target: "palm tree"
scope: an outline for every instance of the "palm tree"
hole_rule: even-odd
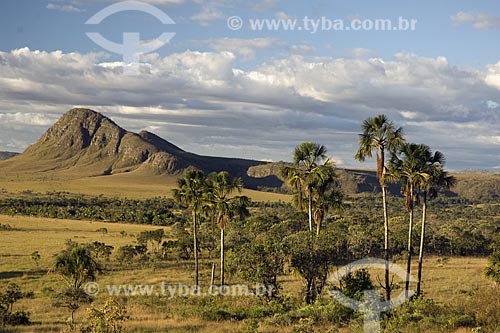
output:
[[[366,119],[362,125],[362,129],[363,133],[359,135],[359,148],[355,155],[355,159],[363,163],[367,157],[371,158],[374,152],[376,156],[377,168],[377,177],[381,186],[384,222],[384,253],[386,265],[385,270],[385,284],[386,298],[389,302],[391,296],[390,294],[391,290],[389,278],[389,257],[390,253],[389,246],[389,222],[387,206],[385,174],[386,170],[385,163],[385,158],[387,153],[394,153],[400,149],[404,143],[403,132],[402,127],[396,128],[393,122],[389,121],[385,115],[382,114],[375,117]]]
[[[216,222],[220,229],[220,251],[221,287],[224,287],[224,279],[225,273],[224,269],[225,257],[225,229],[229,222],[235,217],[244,218],[249,215],[247,208],[249,202],[249,198],[245,196],[240,196],[232,197],[230,196],[234,191],[241,192],[243,187],[243,183],[240,177],[229,181],[229,172],[223,171],[219,173],[211,173],[207,180],[209,188],[207,207],[212,216],[212,220]]]
[[[193,248],[195,264],[195,288],[198,292],[199,280],[198,247],[197,224],[198,226],[198,213],[204,202],[207,189],[206,179],[202,171],[195,169],[188,169],[183,176],[177,180],[177,184],[178,188],[172,190],[174,199],[178,203],[190,209],[192,214],[193,232]]]
[[[85,282],[90,281],[95,281],[97,274],[102,271],[102,269],[98,262],[93,258],[88,248],[82,245],[75,245],[64,250],[59,254],[57,255],[54,266],[53,271],[61,275],[70,288],[80,289]]]
[[[416,291],[417,295],[421,295],[421,284],[423,260],[427,210],[427,198],[431,199],[437,197],[439,190],[446,190],[452,188],[456,183],[456,178],[447,174],[443,169],[445,161],[444,155],[438,151],[433,154],[428,146],[427,150],[424,156],[428,175],[429,173],[429,178],[421,183],[419,187],[422,198],[422,216],[420,240],[418,266],[417,289]]]
[[[411,268],[412,248],[412,237],[414,217],[415,197],[416,190],[423,184],[429,180],[430,176],[426,165],[427,155],[429,151],[428,146],[410,143],[404,145],[400,152],[401,158],[394,154],[390,162],[388,176],[392,180],[398,180],[402,185],[402,192],[405,197],[405,205],[409,215],[408,243],[407,248],[407,265],[405,287],[405,297],[408,298]]]
[[[489,265],[485,268],[484,273],[485,277],[489,278],[497,284],[500,284],[500,252],[496,251],[490,256],[489,261]]]
[[[339,189],[335,174],[332,172],[331,174],[315,186],[313,194],[313,203],[314,207],[313,212],[313,219],[316,226],[316,235],[319,235],[322,223],[326,215],[331,208],[336,209],[342,209],[343,207],[342,200],[343,202],[343,194]],[[333,167],[331,170],[333,171]]]
[[[304,194],[307,199],[307,205],[309,225],[309,229],[312,234],[313,230],[313,189],[325,179],[331,175],[334,165],[332,162],[327,159],[327,151],[325,146],[310,142],[304,142],[296,147],[293,154],[294,162],[292,166],[287,166],[282,169],[282,174],[292,188],[297,193],[296,204],[298,209],[304,210]]]

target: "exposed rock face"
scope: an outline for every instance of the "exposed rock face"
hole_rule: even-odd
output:
[[[110,119],[97,112],[87,109],[72,109],[61,118],[33,145],[28,148],[24,154],[37,156],[41,158],[61,161],[62,167],[79,167],[93,165],[103,165],[99,169],[104,173],[109,174],[124,168],[136,168],[142,163],[148,160],[151,155],[160,151],[158,147],[144,139],[139,135],[124,130]],[[159,170],[168,170],[172,172],[177,171],[172,169],[171,160],[168,167],[158,165]]]

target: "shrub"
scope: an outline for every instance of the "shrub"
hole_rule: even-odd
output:
[[[81,333],[119,333],[123,332],[123,323],[129,319],[126,307],[124,303],[115,298],[108,298],[108,299],[102,308],[96,308],[92,306],[88,310],[88,319],[89,321],[87,325],[81,329]]]
[[[14,326],[19,325],[28,325],[31,323],[29,319],[29,313],[23,311],[17,312],[13,310],[14,304],[21,299],[24,298],[24,294],[22,293],[20,288],[17,284],[13,283],[9,283],[9,284],[4,292],[0,293],[0,330],[4,331],[2,330],[6,325],[10,325]]]

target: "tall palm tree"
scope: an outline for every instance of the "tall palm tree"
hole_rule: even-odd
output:
[[[249,201],[248,197],[242,196],[230,197],[234,191],[241,192],[243,188],[243,183],[241,178],[236,178],[230,181],[228,172],[222,171],[221,173],[210,173],[207,180],[209,187],[207,206],[212,216],[213,221],[216,222],[220,229],[220,270],[221,287],[224,287],[224,280],[225,272],[224,268],[225,258],[225,229],[229,222],[235,217],[244,218],[249,215],[247,208]]]
[[[450,175],[445,171],[443,169],[445,162],[445,156],[437,150],[433,155],[429,147],[424,155],[425,163],[429,177],[419,185],[420,193],[422,197],[422,216],[420,240],[418,266],[417,289],[416,291],[417,295],[421,295],[421,285],[425,234],[426,228],[427,206],[427,198],[431,199],[437,197],[439,190],[446,190],[452,188],[456,183],[456,178]]]
[[[307,209],[308,213],[309,229],[312,234],[313,230],[313,189],[331,174],[334,164],[328,160],[326,147],[312,142],[304,142],[294,149],[293,157],[294,161],[293,166],[287,166],[282,169],[282,176],[287,179],[288,183],[297,194],[296,203],[298,209],[304,210],[304,195],[307,199]]]
[[[191,211],[193,227],[193,248],[195,264],[195,285],[196,291],[198,291],[199,283],[198,244],[197,225],[198,227],[198,214],[205,200],[205,196],[207,191],[207,186],[206,179],[202,171],[195,169],[188,169],[183,176],[177,180],[177,184],[178,188],[172,190],[174,199],[178,203],[186,207]]]
[[[402,185],[402,192],[405,197],[405,205],[409,215],[408,243],[407,246],[407,265],[405,287],[405,295],[408,299],[411,268],[413,227],[414,221],[414,210],[416,199],[416,191],[420,186],[428,181],[430,177],[429,171],[425,161],[428,160],[429,146],[410,143],[404,145],[399,153],[401,157],[394,155],[391,160],[389,166],[389,173],[388,175],[391,180],[398,180]]]
[[[391,290],[389,276],[389,258],[390,254],[389,243],[389,222],[387,204],[385,175],[386,169],[385,162],[386,154],[390,154],[394,153],[400,149],[405,141],[403,137],[403,131],[401,127],[397,128],[385,115],[382,114],[375,117],[369,118],[364,121],[362,125],[362,132],[359,136],[359,148],[355,155],[355,159],[363,163],[367,157],[371,158],[374,152],[376,156],[377,170],[377,175],[382,193],[383,212],[384,220],[384,253],[386,265],[385,270],[385,283],[386,299],[390,300],[391,296],[390,294]]]

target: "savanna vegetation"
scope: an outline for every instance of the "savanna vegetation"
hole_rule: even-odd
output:
[[[224,172],[207,174],[190,168],[179,178],[169,198],[136,200],[67,195],[61,193],[4,195],[0,202],[1,271],[0,276],[0,330],[11,332],[46,332],[51,331],[100,332],[363,332],[363,312],[346,307],[331,297],[330,291],[339,291],[353,300],[364,302],[364,291],[376,289],[381,300],[389,301],[402,293],[407,300],[402,306],[386,310],[381,317],[381,329],[386,332],[493,332],[500,330],[500,205],[491,202],[483,203],[443,194],[457,185],[457,179],[445,171],[445,155],[425,145],[405,142],[403,130],[382,115],[363,121],[356,158],[361,161],[375,157],[380,192],[351,197],[343,193],[335,163],[329,159],[326,146],[311,142],[299,144],[292,153],[293,163],[283,164],[282,175],[293,198],[288,202],[253,202],[243,191],[243,181]],[[334,272],[354,261],[368,257],[385,259],[385,271],[369,267],[350,272],[337,282],[331,278]],[[387,189],[389,185],[401,187],[401,195],[391,195]],[[393,273],[393,265],[401,266],[406,274],[404,278]]]

